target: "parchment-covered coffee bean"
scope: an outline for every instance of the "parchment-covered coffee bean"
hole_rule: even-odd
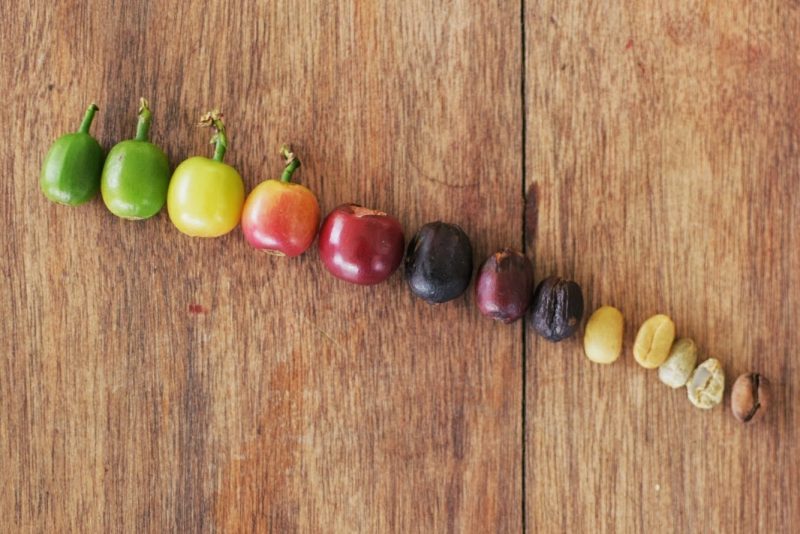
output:
[[[650,369],[656,368],[666,360],[673,342],[675,334],[675,325],[667,315],[659,314],[648,318],[641,326],[637,334],[633,350],[635,359],[641,366]]]
[[[697,364],[698,350],[696,343],[691,338],[682,338],[675,341],[666,360],[658,367],[658,375],[661,382],[672,388],[679,388],[684,386],[689,379]]]
[[[442,303],[456,298],[463,294],[470,282],[473,268],[471,243],[468,237],[461,228],[456,225],[438,221],[424,224],[408,244],[405,259],[405,278],[413,294],[431,303]]]
[[[582,318],[584,303],[581,288],[576,282],[555,276],[551,276],[540,282],[534,293],[531,316],[531,325],[538,334],[551,341],[560,341],[574,334],[577,329]]]
[[[722,400],[725,384],[725,380],[724,371],[719,361],[714,358],[710,358],[702,363],[695,369],[686,385],[690,402],[695,406],[702,409],[710,409],[719,404]]]
[[[760,418],[768,406],[770,401],[770,382],[764,377],[756,373],[747,373],[742,375],[736,380],[732,389],[731,398],[731,408],[736,419],[744,423],[754,421]]]
[[[484,263],[480,269],[476,284],[476,299],[478,307],[482,314],[505,323],[510,323],[524,316],[530,304],[533,293],[533,266],[530,260],[520,252],[506,248],[491,255]]]
[[[584,348],[586,356],[595,363],[608,364],[612,363],[619,358],[622,348],[624,321],[622,313],[617,309],[611,306],[602,306],[591,315],[586,325],[584,335]]]

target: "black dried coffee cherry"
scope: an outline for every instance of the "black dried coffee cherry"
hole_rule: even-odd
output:
[[[413,294],[431,303],[442,303],[456,298],[463,294],[470,282],[473,268],[471,243],[468,237],[461,228],[455,225],[438,221],[424,224],[409,243],[406,251],[405,262],[405,278]]]

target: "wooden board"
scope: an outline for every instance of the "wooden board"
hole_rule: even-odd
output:
[[[580,2],[332,2],[283,0],[256,7],[223,3],[39,2],[11,12],[0,48],[1,88],[6,100],[6,141],[0,146],[2,245],[0,301],[0,512],[10,532],[462,532],[661,531],[794,531],[800,526],[800,509],[791,496],[798,479],[797,330],[800,254],[795,229],[798,224],[798,8],[776,0],[731,11],[688,2],[668,8],[630,0],[609,12]],[[350,200],[394,213],[411,235],[423,222],[440,219],[461,224],[473,239],[478,261],[498,247],[526,245],[539,277],[557,271],[583,283],[590,308],[607,301],[624,309],[629,345],[637,323],[654,311],[665,311],[707,351],[725,362],[728,378],[756,367],[776,382],[776,407],[762,426],[741,428],[724,408],[701,414],[626,357],[612,368],[588,365],[576,339],[557,346],[541,342],[522,327],[496,325],[479,317],[471,291],[460,301],[433,307],[412,298],[399,274],[380,286],[362,289],[335,280],[321,267],[315,248],[298,260],[277,259],[248,249],[239,230],[216,240],[189,239],[176,231],[165,214],[137,224],[113,218],[98,199],[77,209],[52,205],[38,191],[39,166],[50,141],[75,127],[91,99],[101,106],[93,131],[105,148],[133,134],[138,97],[149,97],[155,116],[152,133],[174,165],[192,154],[210,154],[207,132],[194,126],[202,111],[221,106],[232,138],[226,160],[241,171],[248,189],[280,172],[279,145],[290,141],[304,163],[297,178],[318,193],[324,212]]]
[[[625,1],[614,6],[585,2],[538,1],[525,3],[526,175],[529,186],[529,245],[537,260],[537,277],[557,272],[582,282],[590,311],[603,304],[617,305],[627,318],[624,357],[610,368],[593,365],[583,356],[579,339],[553,345],[528,335],[526,363],[526,528],[531,532],[793,532],[800,529],[798,413],[800,285],[800,183],[800,102],[798,98],[800,14],[796,3],[782,1],[725,3]],[[722,361],[729,385],[741,373],[756,369],[774,381],[775,406],[763,424],[746,429],[733,419],[727,406],[704,413],[689,405],[685,390],[672,391],[635,363],[630,350],[639,324],[658,311],[674,317],[679,335],[695,338],[704,354]]]
[[[412,298],[399,274],[381,286],[362,288],[334,280],[319,264],[316,249],[298,260],[276,259],[248,248],[239,230],[216,240],[190,239],[176,232],[165,213],[150,221],[134,223],[114,219],[99,200],[73,210],[51,204],[37,190],[38,167],[51,140],[76,126],[89,100],[96,99],[101,108],[93,131],[105,147],[133,134],[138,97],[149,97],[154,111],[153,139],[165,148],[173,164],[192,154],[210,154],[207,131],[195,127],[201,112],[220,105],[232,137],[226,160],[240,170],[249,189],[281,172],[280,142],[291,142],[304,163],[297,177],[318,193],[324,211],[351,200],[396,214],[410,235],[424,222],[441,219],[461,224],[473,239],[477,257],[507,243],[519,243],[523,206],[520,171],[520,70],[519,11],[459,2],[445,8],[424,0],[400,3],[260,2],[264,5],[175,3],[42,3],[17,12],[4,31],[3,62],[8,140],[2,147],[3,292],[0,440],[5,483],[0,490],[2,520],[14,530],[96,532],[254,532],[519,530],[521,525],[521,326],[509,329],[483,321],[470,297],[434,308]]]

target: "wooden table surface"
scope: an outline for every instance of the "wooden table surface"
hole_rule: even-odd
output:
[[[546,0],[514,2],[358,1],[170,2],[36,2],[12,7],[3,27],[0,88],[5,99],[4,142],[0,145],[2,245],[0,300],[0,515],[5,532],[800,532],[800,363],[800,3],[790,0],[728,2],[631,0],[612,3]],[[477,262],[504,245],[522,248],[534,262],[537,280],[556,273],[581,282],[589,311],[604,303],[619,306],[626,316],[624,357],[613,366],[592,365],[583,355],[579,337],[552,345],[519,324],[493,324],[478,313],[472,291],[457,301],[434,307],[412,297],[399,273],[378,287],[356,287],[334,279],[321,266],[316,248],[294,261],[272,257],[248,248],[239,229],[220,239],[191,239],[177,232],[164,212],[147,222],[127,222],[110,215],[99,198],[74,209],[48,203],[38,189],[39,166],[52,139],[75,128],[90,100],[101,106],[92,131],[106,148],[133,135],[139,96],[149,97],[154,113],[153,137],[175,165],[189,155],[209,155],[208,132],[194,126],[202,112],[218,105],[225,114],[231,140],[226,160],[240,170],[248,189],[281,171],[280,142],[291,142],[304,163],[297,178],[318,193],[323,212],[350,200],[396,214],[409,237],[422,223],[438,219],[460,224],[473,240]],[[741,373],[757,369],[774,383],[774,402],[765,420],[748,427],[734,421],[727,404],[703,413],[634,362],[630,349],[639,323],[657,311],[672,315],[679,330],[724,364],[728,385]]]

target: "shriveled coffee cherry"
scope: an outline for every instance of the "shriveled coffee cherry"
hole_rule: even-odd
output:
[[[405,278],[413,294],[431,303],[443,303],[454,299],[462,295],[469,285],[472,273],[472,247],[468,237],[461,228],[455,225],[437,221],[423,225],[409,243],[405,254]]]
[[[574,334],[579,326],[583,313],[584,304],[581,288],[576,282],[552,276],[540,282],[534,293],[532,308],[531,325],[538,334],[551,341],[560,341]]]
[[[518,251],[508,248],[493,253],[483,264],[479,272],[476,284],[476,301],[481,313],[496,320],[508,323],[515,321],[524,316],[531,302],[533,289],[533,266],[530,260]]]

